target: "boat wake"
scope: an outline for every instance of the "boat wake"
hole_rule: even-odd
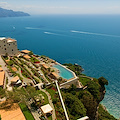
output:
[[[25,29],[39,29],[41,28],[37,28],[29,27],[25,27]]]
[[[114,35],[105,34],[97,33],[87,32],[81,31],[71,30],[72,33],[78,33],[82,34],[95,35],[103,36],[114,37],[120,37],[120,36]]]
[[[49,32],[45,32],[43,33],[48,34],[57,35],[57,34]]]

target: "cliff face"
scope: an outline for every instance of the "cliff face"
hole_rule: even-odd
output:
[[[108,85],[108,80],[107,80],[103,77],[97,78],[99,79],[89,77],[82,74],[81,75],[79,68],[78,70],[78,64],[76,68],[76,65],[68,64],[64,64],[69,67],[68,68],[72,70],[76,73],[79,78],[79,80],[83,85],[85,88],[86,89],[81,89],[77,90],[75,85],[73,85],[69,88],[65,90],[63,90],[63,96],[65,100],[65,103],[69,112],[68,111],[71,120],[73,120],[77,119],[86,115],[88,116],[90,120],[104,120],[102,119],[111,120],[117,120],[106,111],[101,107],[100,103],[104,98],[105,92],[105,85]],[[82,105],[79,106],[78,104],[80,101]],[[76,97],[76,101],[74,100]],[[79,109],[76,108],[80,107],[79,108]]]
[[[26,13],[19,11],[8,10],[6,9],[0,8],[0,17],[14,17],[27,16],[31,16],[27,13]]]

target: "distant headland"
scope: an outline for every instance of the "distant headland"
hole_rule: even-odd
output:
[[[4,9],[0,7],[0,18],[3,17],[16,17],[27,16],[31,16],[27,13],[25,13],[21,11],[16,11]]]

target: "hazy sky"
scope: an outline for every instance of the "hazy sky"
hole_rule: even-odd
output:
[[[8,9],[12,9],[18,11],[22,11],[27,12],[31,14],[120,14],[120,0],[0,0],[0,7],[6,8]]]

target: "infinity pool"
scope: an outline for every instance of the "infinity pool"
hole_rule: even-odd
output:
[[[59,74],[62,78],[66,79],[70,79],[75,77],[74,76],[73,73],[63,67],[59,65],[54,65],[53,67],[57,68],[60,72]]]

